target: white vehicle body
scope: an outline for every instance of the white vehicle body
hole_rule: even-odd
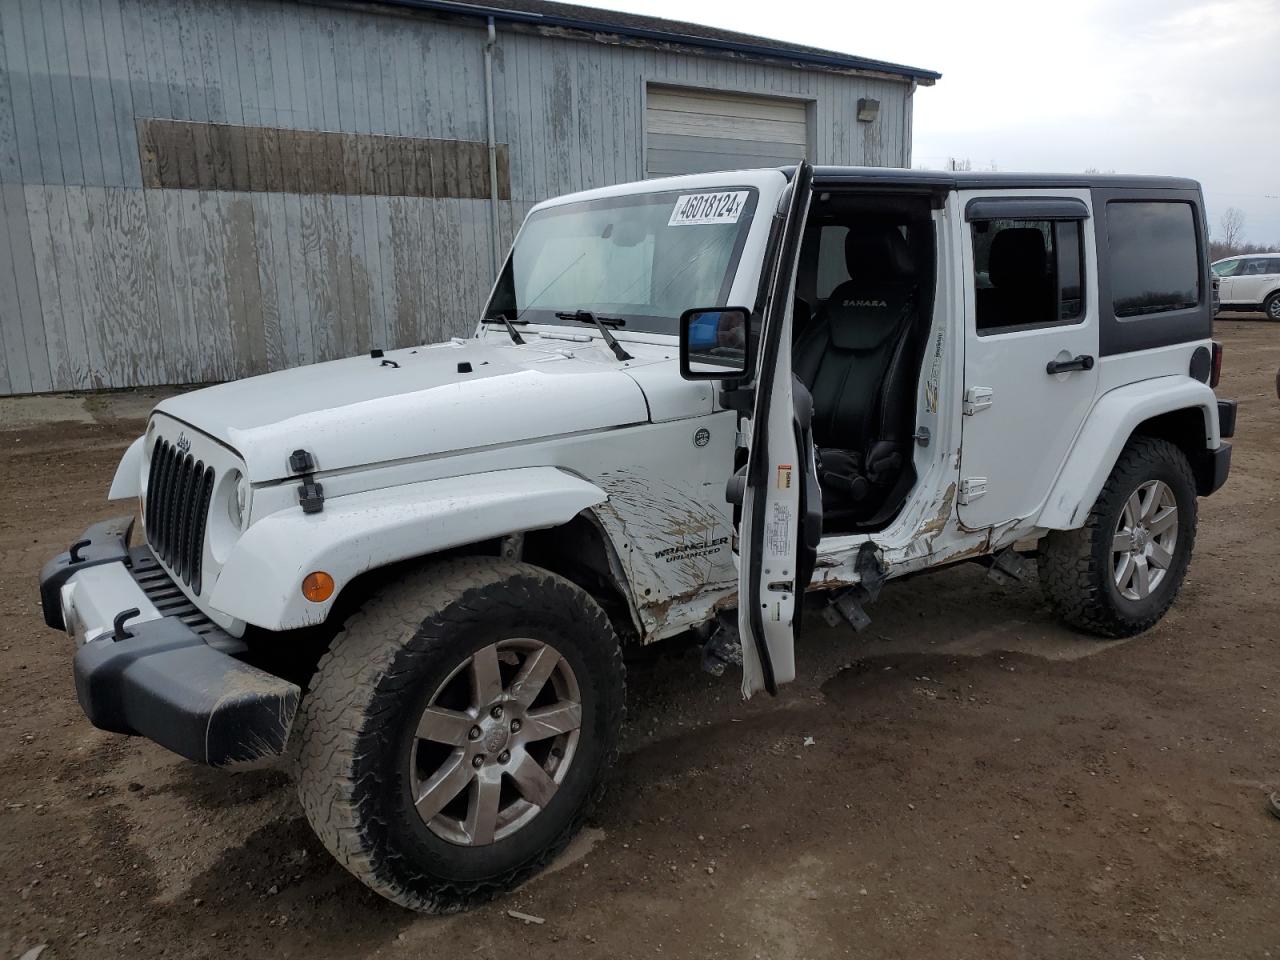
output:
[[[41,572],[44,619],[78,640],[74,669],[80,705],[96,727],[150,738],[185,757],[222,767],[293,755],[302,805],[325,847],[374,891],[415,910],[453,910],[518,884],[565,844],[598,797],[626,707],[622,647],[689,633],[713,674],[740,662],[743,695],[776,690],[797,676],[795,640],[809,591],[824,594],[827,618],[859,629],[885,581],[969,559],[984,562],[997,577],[1023,577],[1030,542],[1046,597],[1067,624],[1100,637],[1131,636],[1153,626],[1175,600],[1190,561],[1199,498],[1220,488],[1229,470],[1235,403],[1214,396],[1222,352],[1211,339],[1213,308],[1201,193],[1195,182],[1160,178],[982,175],[799,166],[793,169],[740,171],[649,181],[548,200],[529,213],[472,337],[354,357],[208,388],[163,400],[120,462],[109,497],[139,506],[145,541],[132,546],[133,514],[94,526]]]
[[[1261,311],[1267,313],[1269,319],[1280,320],[1280,253],[1240,255],[1226,258],[1212,263],[1212,270],[1219,279],[1221,308],[1228,311],[1243,312]]]
[[[187,444],[193,457],[214,466],[218,478],[204,548],[202,590],[176,580],[194,605],[235,637],[251,626],[276,632],[323,623],[342,588],[366,570],[497,537],[560,526],[586,510],[606,535],[640,637],[647,641],[678,634],[737,601],[732,515],[722,493],[738,430],[737,414],[717,408],[711,383],[681,380],[672,336],[618,332],[634,359],[619,363],[591,326],[533,325],[521,329],[529,343],[517,347],[499,324],[481,324],[471,338],[318,364],[180,395],[158,404],[142,443],[130,449],[112,486],[113,499],[146,498],[152,450],[160,439]],[[920,377],[917,420],[931,441],[914,452],[919,482],[902,512],[882,532],[823,537],[812,586],[831,589],[860,582],[856,561],[863,543],[873,543],[890,578],[998,550],[1049,530],[1078,527],[1136,424],[1170,410],[1195,409],[1203,415],[1205,449],[1219,446],[1216,397],[1207,385],[1184,375],[1201,340],[1103,358],[1090,372],[1044,376],[1043,360],[1098,350],[1098,286],[1092,233],[1086,233],[1086,319],[1073,327],[1016,332],[988,351],[972,326],[972,253],[964,231],[965,205],[977,198],[1059,197],[1092,204],[1088,188],[952,190],[935,216],[940,244],[927,376]],[[699,175],[623,185],[547,201],[533,211],[596,198],[748,185],[761,193],[728,302],[754,301],[770,218],[789,181],[782,172],[772,170]],[[321,513],[303,513],[287,460],[300,447],[312,454],[325,499]],[[333,573],[339,590],[322,604],[305,601],[297,585],[313,569]],[[234,527],[228,510],[239,475],[250,485],[241,530]],[[1054,409],[1051,423],[1028,415],[1028,410]]]

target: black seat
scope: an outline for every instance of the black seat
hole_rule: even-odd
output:
[[[980,330],[1051,321],[1055,319],[1055,292],[1044,235],[1036,227],[1009,227],[999,231],[992,239],[988,259],[988,271],[991,287],[976,292],[976,328]]]
[[[836,287],[811,324],[799,337],[794,348],[794,370],[814,398],[813,433],[818,452],[825,518],[834,522],[863,522],[876,515],[910,455],[909,437],[902,436],[904,416],[915,404],[914,378],[905,349],[916,314],[917,276],[911,250],[896,224],[871,221],[849,230],[844,252],[851,279]]]

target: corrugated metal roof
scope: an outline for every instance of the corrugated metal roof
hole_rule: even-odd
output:
[[[494,17],[494,20],[616,34],[628,37],[680,44],[758,57],[778,59],[814,66],[868,71],[904,77],[929,86],[941,77],[938,72],[906,65],[866,58],[810,46],[785,42],[693,23],[546,0],[488,0],[482,3],[468,3],[457,0],[366,0],[371,4],[409,7],[461,16]]]

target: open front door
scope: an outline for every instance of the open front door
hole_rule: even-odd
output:
[[[808,393],[792,374],[792,308],[799,247],[810,202],[813,168],[801,161],[793,180],[775,261],[764,268],[772,271],[761,330],[754,404],[747,415],[748,457],[739,531],[739,624],[743,654],[743,695],[748,697],[761,689],[776,695],[778,685],[795,679],[794,636],[799,624],[804,592],[811,578],[821,531],[821,503],[809,423],[813,406]]]

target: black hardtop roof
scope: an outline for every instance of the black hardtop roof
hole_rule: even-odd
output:
[[[1200,184],[1193,179],[1175,177],[1105,174],[1073,174],[959,171],[940,171],[882,167],[830,166],[816,166],[814,172],[814,187],[866,183],[870,185],[889,186],[894,185],[941,189],[1090,188],[1133,190],[1137,189],[1200,190]],[[795,167],[789,167],[784,170],[790,175]]]

